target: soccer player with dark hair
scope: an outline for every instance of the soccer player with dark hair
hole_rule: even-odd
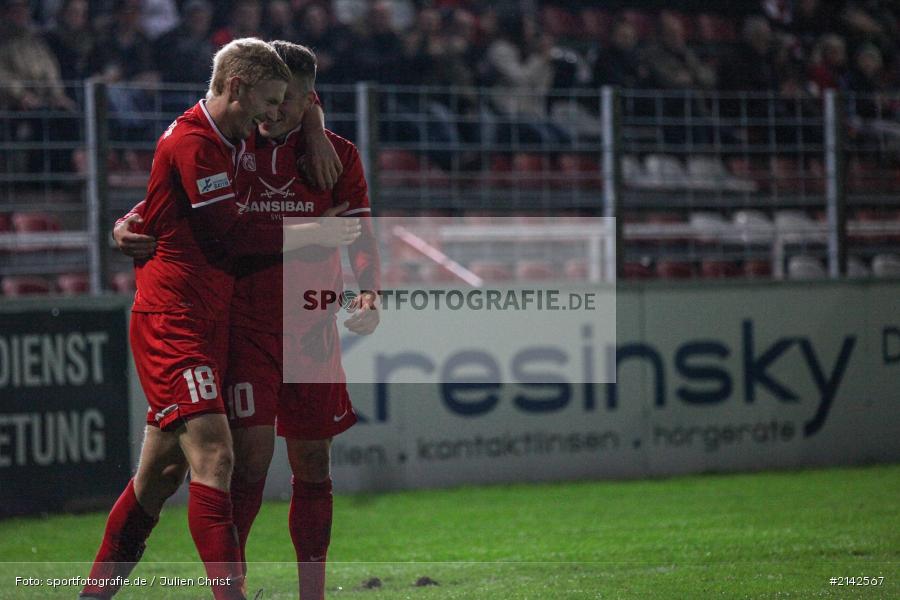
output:
[[[89,576],[101,581],[127,576],[143,552],[146,540],[157,521],[162,505],[182,482],[188,465],[192,473],[187,514],[191,533],[211,581],[215,599],[243,599],[244,589],[241,550],[233,520],[230,491],[233,451],[222,386],[228,353],[228,315],[234,283],[231,267],[233,257],[260,253],[271,254],[327,239],[336,245],[356,238],[353,221],[332,237],[323,236],[319,223],[289,228],[242,219],[236,201],[241,173],[256,124],[277,119],[291,73],[272,47],[260,40],[250,38],[233,41],[216,53],[208,96],[173,122],[158,141],[142,213],[144,231],[157,239],[153,256],[136,263],[137,291],[132,311],[130,340],[138,374],[148,402],[147,428],[137,472],[111,510],[102,543]],[[81,593],[84,598],[110,598],[119,588],[113,584],[88,584]]]
[[[329,455],[331,438],[356,423],[340,362],[339,342],[334,313],[304,313],[288,324],[282,322],[282,275],[304,282],[305,289],[334,290],[343,285],[339,251],[333,248],[302,255],[301,259],[284,262],[281,255],[243,257],[235,262],[235,290],[230,309],[231,318],[229,360],[226,375],[229,417],[235,444],[235,469],[231,490],[235,522],[243,549],[260,506],[265,480],[274,449],[276,414],[278,434],[285,438],[294,481],[289,526],[297,557],[302,600],[324,598],[325,563],[332,522],[332,498]],[[367,187],[358,152],[352,143],[330,132],[326,132],[341,161],[343,171],[332,191],[323,191],[306,184],[296,166],[306,150],[301,124],[305,111],[315,103],[315,55],[306,47],[285,42],[271,42],[292,73],[278,119],[261,122],[255,148],[254,169],[237,182],[249,190],[241,208],[247,216],[280,223],[284,217],[348,216],[361,219],[362,235],[348,247],[352,268],[361,287],[370,291],[354,300],[356,312],[344,325],[352,332],[363,335],[373,332],[379,321],[374,292],[379,286],[377,247],[371,227]],[[299,340],[314,339],[332,350],[325,358],[316,383],[283,384],[283,334]],[[153,252],[153,239],[129,231],[129,222],[120,219],[114,234],[120,249],[131,256],[142,258]],[[276,203],[264,201],[273,195],[294,200]],[[304,352],[303,341],[297,351]]]

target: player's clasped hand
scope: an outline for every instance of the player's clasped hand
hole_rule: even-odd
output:
[[[120,251],[128,256],[138,260],[148,258],[153,255],[156,249],[156,237],[135,233],[132,231],[132,227],[144,223],[140,215],[132,214],[115,225],[113,232],[113,237]]]
[[[319,220],[318,245],[330,247],[338,247],[352,244],[359,236],[362,230],[360,220],[356,218],[336,217],[336,215],[346,210],[349,204],[345,202],[326,211]]]
[[[377,296],[371,292],[364,292],[352,300],[349,310],[354,314],[344,322],[344,326],[350,331],[359,335],[368,335],[374,332],[380,321],[379,312],[377,308]]]

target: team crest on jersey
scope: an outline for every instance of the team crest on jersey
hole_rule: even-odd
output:
[[[241,159],[242,167],[247,171],[254,172],[257,170],[255,158],[255,155],[251,153],[246,153],[248,154],[243,154]]]
[[[224,188],[229,187],[230,183],[227,173],[224,172],[209,176],[196,180],[196,181],[200,194],[206,194]]]
[[[290,190],[290,186],[292,185],[296,178],[293,178],[281,187],[276,188],[268,183],[260,177],[257,177],[266,189],[261,195],[263,198],[271,198],[275,196],[283,198],[296,196],[294,192]]]

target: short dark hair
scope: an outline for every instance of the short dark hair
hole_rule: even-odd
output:
[[[309,92],[314,89],[317,66],[317,60],[313,51],[309,48],[305,46],[281,40],[271,41],[270,44],[288,67],[291,72],[292,76],[303,78],[308,84]]]

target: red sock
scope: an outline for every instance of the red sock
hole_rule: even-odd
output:
[[[244,580],[240,563],[240,547],[232,516],[232,506],[229,493],[192,481],[189,487],[188,518],[190,531],[209,578],[216,580],[212,587],[213,595],[216,600],[244,599]]]
[[[331,479],[318,483],[312,483],[293,479],[293,492],[289,514],[289,525],[291,536],[297,555],[300,590],[300,597],[304,600],[323,600],[324,596],[326,554],[330,542],[333,508],[332,483]]]
[[[158,519],[147,514],[137,501],[132,478],[118,499],[109,514],[103,539],[92,566],[89,577],[93,579],[111,579],[127,577],[141,557],[145,548],[145,543]],[[113,584],[93,585],[88,584],[82,591],[82,595],[100,598],[111,598],[118,590],[120,585]]]
[[[233,519],[238,535],[240,547],[240,555],[244,573],[246,576],[246,545],[250,530],[261,506],[265,484],[265,478],[257,482],[249,482],[233,476],[230,489],[233,512]]]

